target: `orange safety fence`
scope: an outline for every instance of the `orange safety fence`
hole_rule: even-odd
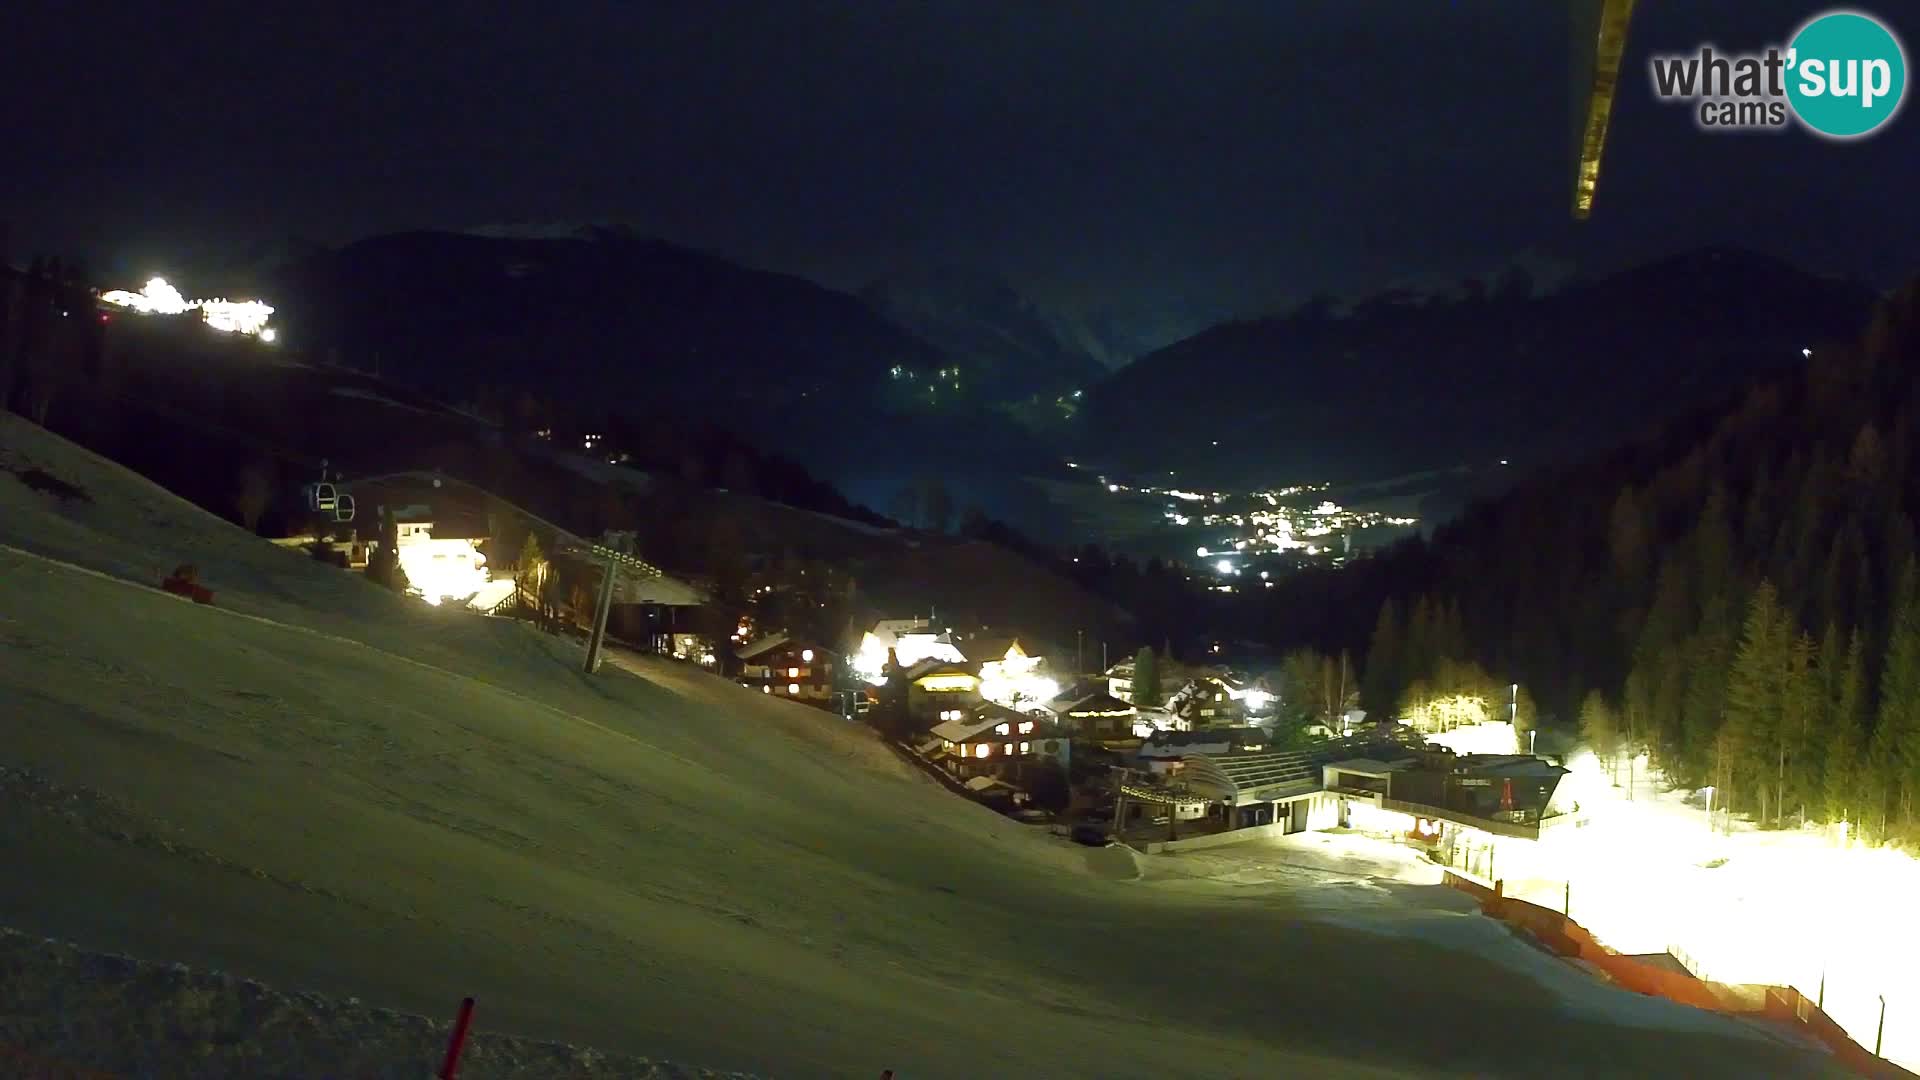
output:
[[[1585,928],[1561,912],[1505,896],[1501,881],[1491,887],[1451,871],[1444,873],[1446,884],[1476,897],[1486,915],[1526,931],[1555,953],[1590,963],[1623,988],[1695,1007],[1723,1013],[1759,1013],[1770,1019],[1794,1024],[1829,1047],[1838,1060],[1861,1075],[1886,1080],[1920,1080],[1916,1075],[1866,1050],[1812,1001],[1791,987],[1767,987],[1762,1007],[1743,1005],[1738,994],[1717,994],[1712,984],[1688,974],[1608,950]]]
[[[1764,1013],[1772,1019],[1798,1023],[1829,1047],[1841,1062],[1863,1075],[1890,1080],[1912,1080],[1915,1074],[1871,1053],[1850,1038],[1845,1030],[1812,1001],[1793,987],[1768,987],[1765,998]]]

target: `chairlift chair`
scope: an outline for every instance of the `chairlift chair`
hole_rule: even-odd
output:
[[[315,512],[330,514],[335,513],[338,502],[338,496],[333,484],[326,482],[319,482],[307,485],[304,489],[305,500],[309,509]]]

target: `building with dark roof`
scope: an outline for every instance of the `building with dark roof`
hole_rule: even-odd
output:
[[[950,772],[962,778],[989,775],[1015,783],[1025,782],[1031,769],[1049,760],[1064,768],[1070,758],[1071,734],[1053,721],[990,703],[982,703],[960,718],[943,721],[928,732],[930,745],[923,743],[923,750]]]
[[[735,656],[742,664],[738,678],[741,684],[767,693],[827,708],[832,697],[836,657],[833,652],[820,644],[782,632],[764,636],[736,649]]]
[[[1265,751],[1269,738],[1267,732],[1257,727],[1240,727],[1182,731],[1157,731],[1147,737],[1136,753],[1142,759],[1170,761],[1196,755],[1222,756],[1240,753],[1255,753]]]
[[[1098,692],[1067,700],[1058,700],[1048,705],[1048,709],[1058,716],[1061,724],[1073,732],[1075,737],[1112,749],[1133,749],[1141,744],[1142,738],[1135,728],[1138,713],[1133,705],[1104,692]]]
[[[924,727],[965,717],[980,704],[978,665],[952,662],[930,657],[912,665],[900,676],[907,685],[906,698],[908,713],[919,724]]]
[[[1536,841],[1549,832],[1579,827],[1586,820],[1563,781],[1568,769],[1528,755],[1457,755],[1443,749],[1409,746],[1397,741],[1366,737],[1335,740],[1307,750],[1187,755],[1176,774],[1178,784],[1225,807],[1232,828],[1279,822],[1289,832],[1354,825],[1418,835],[1431,842],[1442,842],[1449,828],[1484,838]]]

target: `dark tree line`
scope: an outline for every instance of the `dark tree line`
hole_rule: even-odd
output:
[[[1817,346],[1805,367],[1675,423],[1657,437],[1591,465],[1555,471],[1437,531],[1431,542],[1411,541],[1342,571],[1306,573],[1279,589],[1269,623],[1275,636],[1332,648],[1369,646],[1362,683],[1363,703],[1375,712],[1399,710],[1417,684],[1468,664],[1495,688],[1518,681],[1554,719],[1580,721],[1603,746],[1646,750],[1677,783],[1716,786],[1759,820],[1828,819],[1880,834],[1912,829],[1920,778],[1920,590],[1915,570],[1920,454],[1920,282],[1884,302],[1859,343]]]
[[[475,387],[461,406],[465,412],[500,426],[509,438],[524,442],[545,431],[556,446],[577,451],[585,434],[602,434],[607,448],[626,454],[625,464],[694,488],[718,488],[873,525],[889,524],[881,515],[846,498],[840,491],[788,457],[763,450],[725,428],[705,420],[640,408],[616,411],[581,408],[523,386],[488,381]]]
[[[16,272],[8,262],[4,234],[0,234],[0,409],[15,411],[43,425],[64,391],[84,380],[101,380],[108,374],[107,321],[97,310],[96,296],[82,267],[37,256],[23,272]]]
[[[1184,566],[1155,557],[1139,563],[1124,554],[1112,554],[1097,545],[1087,544],[1064,556],[1054,553],[1046,565],[1135,616],[1141,641],[1156,646],[1189,644],[1210,630],[1219,605],[1201,582],[1195,582]]]

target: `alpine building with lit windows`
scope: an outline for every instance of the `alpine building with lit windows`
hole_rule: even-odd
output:
[[[1050,674],[1043,656],[1030,654],[1016,637],[968,641],[960,646],[979,667],[978,693],[983,700],[1021,712],[1045,711],[1045,705],[1059,696],[1062,689],[1060,682]]]
[[[969,709],[953,709],[930,732],[920,748],[930,760],[961,780],[985,775],[1017,784],[1028,779],[1030,771],[1044,762],[1054,762],[1065,768],[1071,752],[1072,733],[1049,718],[1032,715],[991,703],[984,703]]]
[[[742,685],[770,695],[827,707],[833,695],[834,661],[832,654],[821,645],[782,633],[775,633],[755,640],[737,649],[735,655],[742,665],[738,677]]]

